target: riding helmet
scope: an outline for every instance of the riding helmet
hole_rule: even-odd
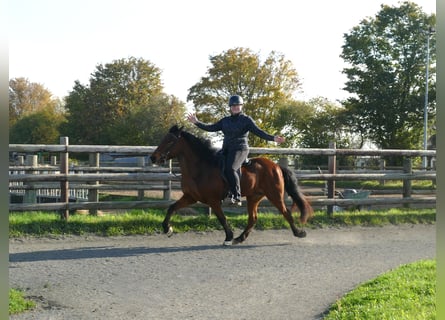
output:
[[[236,105],[243,105],[243,100],[241,96],[237,95],[234,95],[230,97],[229,102],[229,106]]]

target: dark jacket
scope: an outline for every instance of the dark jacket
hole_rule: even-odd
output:
[[[269,141],[274,141],[274,136],[267,133],[258,127],[250,116],[241,113],[239,114],[225,117],[213,124],[206,124],[198,121],[195,125],[204,130],[211,132],[222,131],[224,135],[223,145],[222,150],[248,150],[248,133],[250,132],[263,139]]]

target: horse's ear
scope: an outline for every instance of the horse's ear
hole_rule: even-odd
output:
[[[177,134],[181,132],[183,127],[179,128],[178,125],[174,125],[170,128],[169,133]]]
[[[184,126],[176,126],[177,130],[176,135],[178,138],[182,136],[181,135],[183,131]]]

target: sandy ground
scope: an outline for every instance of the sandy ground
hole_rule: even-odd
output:
[[[345,228],[309,229],[305,239],[293,238],[290,230],[254,231],[244,244],[223,248],[224,233],[220,232],[174,234],[170,239],[163,235],[119,237],[71,236],[56,238],[23,238],[10,240],[10,287],[23,289],[28,296],[37,302],[37,308],[33,311],[11,317],[10,319],[40,319],[44,320],[95,319],[117,320],[130,319],[244,319],[321,319],[331,303],[361,283],[402,264],[435,257],[435,225],[405,225],[368,228],[361,227]]]

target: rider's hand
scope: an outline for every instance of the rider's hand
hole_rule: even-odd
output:
[[[187,116],[187,120],[192,123],[195,124],[197,121],[198,123],[198,119],[195,113],[189,113]]]
[[[274,141],[278,143],[279,144],[283,143],[285,140],[285,138],[281,136],[275,136],[274,139]]]

